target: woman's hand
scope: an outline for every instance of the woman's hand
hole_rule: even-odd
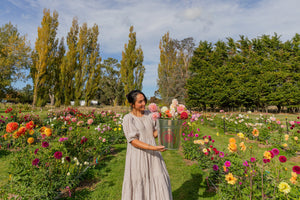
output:
[[[166,147],[164,146],[153,146],[155,151],[159,151],[162,152],[168,150],[164,148]]]

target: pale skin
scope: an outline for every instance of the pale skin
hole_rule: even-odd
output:
[[[138,117],[142,117],[144,114],[146,102],[144,97],[141,93],[136,96],[136,100],[134,104],[131,104],[132,108],[132,109],[131,113],[136,116]],[[161,152],[166,151],[165,146],[153,146],[143,142],[137,139],[135,139],[130,143],[135,147],[141,149],[149,150],[160,151]],[[156,138],[158,135],[157,131],[154,131],[152,135]]]

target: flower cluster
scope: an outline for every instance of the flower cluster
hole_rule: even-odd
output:
[[[169,119],[183,119],[181,120],[188,119],[189,117],[189,113],[190,113],[185,106],[186,105],[180,104],[178,103],[177,99],[173,99],[171,104],[169,107],[165,106],[164,106],[159,109],[157,105],[154,103],[149,104],[148,108],[150,112],[154,113],[152,115],[154,119],[160,118]]]

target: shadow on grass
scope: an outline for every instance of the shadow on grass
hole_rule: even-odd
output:
[[[195,173],[191,174],[192,178],[183,183],[181,187],[174,191],[173,192],[173,199],[176,200],[196,200],[208,198],[215,196],[215,193],[213,192],[209,192],[208,193],[206,184],[203,181],[203,175],[199,173]],[[205,189],[205,193],[204,191],[203,194],[199,195],[199,189],[201,189],[202,187],[202,190]]]
[[[0,150],[0,158],[4,157],[10,154],[12,152],[5,150]]]

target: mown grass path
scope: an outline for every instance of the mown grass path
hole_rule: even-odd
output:
[[[185,200],[216,199],[213,193],[207,193],[206,190],[205,173],[198,166],[198,165],[191,162],[186,162],[183,158],[179,151],[170,150],[162,153],[164,159],[170,176],[173,196],[173,200]],[[122,187],[126,153],[126,144],[114,145],[114,154],[109,156],[98,165],[94,171],[93,177],[100,177],[100,180],[94,180],[98,183],[94,183],[90,180],[90,184],[83,189],[75,192],[75,199],[104,200],[117,200],[121,199]]]

